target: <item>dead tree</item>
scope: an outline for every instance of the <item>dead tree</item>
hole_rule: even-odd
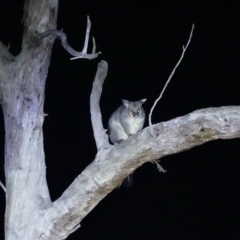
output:
[[[107,74],[107,63],[103,61],[99,63],[91,94],[91,117],[97,148],[97,154],[93,161],[73,182],[55,202],[51,201],[46,180],[46,170],[43,143],[43,134],[42,127],[45,115],[43,109],[45,85],[51,54],[52,46],[56,37],[61,38],[63,47],[76,58],[86,58],[91,59],[97,57],[94,44],[93,54],[87,54],[90,26],[89,19],[84,47],[82,52],[77,52],[68,46],[65,33],[56,30],[56,21],[58,9],[58,0],[37,1],[33,0],[25,0],[24,11],[24,30],[21,53],[14,57],[4,44],[0,43],[0,93],[4,117],[5,131],[5,165],[6,191],[5,240],[16,240],[31,239],[48,240],[65,239],[80,226],[81,221],[103,198],[115,188],[120,185],[123,179],[144,163],[148,161],[153,161],[167,155],[183,151],[212,140],[220,139],[236,138],[240,136],[240,107],[236,106],[204,109],[193,112],[185,116],[176,118],[170,121],[151,125],[120,144],[114,146],[109,144],[108,137],[102,124],[99,102],[103,83]]]

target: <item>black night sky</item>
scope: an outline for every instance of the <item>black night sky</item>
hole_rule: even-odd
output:
[[[147,98],[144,108],[148,114],[154,101],[158,96],[182,52],[182,46],[186,44],[193,22],[195,26],[192,40],[183,60],[153,114],[153,123],[166,121],[201,108],[235,105],[240,105],[240,74],[239,70],[240,58],[240,4],[231,2],[223,4],[217,1],[208,1],[204,4],[197,1],[175,3],[171,1],[134,1],[60,0],[59,8],[58,29],[62,29],[67,34],[69,44],[78,51],[82,50],[85,34],[87,14],[92,22],[92,34],[96,38],[97,47],[103,54],[96,60],[70,60],[70,55],[63,49],[59,40],[55,41],[46,87],[45,111],[48,115],[44,123],[44,138],[48,181],[52,200],[57,199],[68,186],[95,157],[96,148],[91,125],[89,107],[90,93],[98,62],[103,59],[109,63],[109,72],[105,82],[101,99],[101,108],[105,129],[110,115],[121,103],[121,99],[136,100]],[[136,170],[134,187],[128,188],[123,186],[109,194],[81,223],[81,228],[67,239],[98,240],[116,240],[129,239],[133,240],[224,239],[240,239],[239,224],[240,181],[239,168],[239,153],[240,139],[217,140],[192,149],[188,151],[165,157],[161,161],[162,166],[168,171],[164,174],[158,172],[155,165],[148,163]],[[23,0],[0,0],[0,40],[6,45],[10,43],[10,51],[17,55],[21,49]],[[3,118],[1,113],[0,124],[0,147],[1,153],[0,178],[4,183],[4,133]],[[4,192],[0,188],[0,204],[1,230],[0,239],[4,239],[3,234],[3,225],[5,202]]]

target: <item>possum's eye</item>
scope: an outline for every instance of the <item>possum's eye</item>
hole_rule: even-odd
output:
[[[132,110],[131,109],[131,113],[134,114],[134,111]]]
[[[138,109],[137,111],[138,115],[140,113],[140,109]]]

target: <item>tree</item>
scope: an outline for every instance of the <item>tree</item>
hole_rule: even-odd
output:
[[[156,124],[143,130],[138,134],[129,138],[126,142],[114,147],[109,144],[107,136],[102,126],[99,102],[102,86],[107,70],[107,62],[101,62],[94,82],[91,98],[91,112],[94,135],[98,150],[95,160],[80,174],[58,200],[51,202],[46,182],[45,163],[44,158],[42,128],[44,117],[43,107],[44,97],[44,89],[50,58],[51,47],[54,39],[50,37],[38,40],[46,35],[37,34],[56,28],[56,21],[58,1],[46,1],[42,3],[34,1],[25,1],[24,27],[25,26],[21,53],[15,57],[10,54],[5,46],[1,43],[1,65],[3,70],[1,74],[1,95],[6,134],[5,151],[6,199],[5,231],[7,239],[64,239],[79,226],[79,222],[94,208],[99,201],[120,184],[125,177],[145,162],[157,159],[167,155],[179,152],[218,138],[232,138],[239,137],[239,107],[210,108],[196,111],[188,115],[163,123]],[[62,37],[61,33],[52,31],[46,33],[57,34]],[[43,11],[36,12],[39,8]]]

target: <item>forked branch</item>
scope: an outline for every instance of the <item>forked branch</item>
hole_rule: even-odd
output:
[[[153,111],[156,105],[161,98],[166,88],[173,76],[177,68],[181,62],[184,56],[185,52],[187,49],[191,41],[194,28],[195,27],[193,23],[192,27],[188,41],[186,46],[187,47],[183,46],[183,51],[181,56],[179,60],[175,66],[166,83],[162,91],[159,96],[155,101],[150,111],[149,116],[149,126],[152,126],[152,122],[151,120]]]
[[[89,60],[97,58],[100,53],[101,52],[96,53],[96,45],[94,37],[93,40],[93,49],[91,54],[88,54],[87,52],[89,40],[90,31],[91,27],[91,22],[88,15],[87,20],[87,26],[85,38],[84,46],[82,51],[80,52],[77,51],[72,48],[67,42],[67,38],[66,34],[61,31],[54,29],[50,29],[42,33],[36,33],[33,35],[39,39],[42,39],[50,35],[52,35],[60,39],[61,39],[62,45],[67,52],[73,56],[75,57],[71,58],[71,60],[72,60],[80,58],[89,59]]]

